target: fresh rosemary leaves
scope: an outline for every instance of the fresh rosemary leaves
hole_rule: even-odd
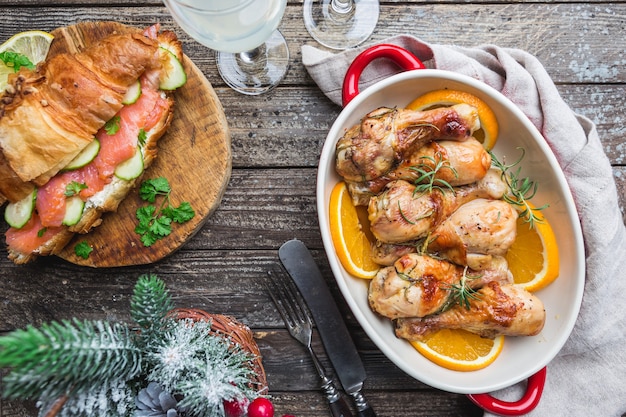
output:
[[[470,281],[481,278],[483,275],[468,275],[468,268],[466,265],[464,268],[463,274],[459,282],[455,284],[447,284],[445,289],[451,292],[447,302],[444,306],[443,311],[457,304],[468,310],[470,309],[472,300],[479,300],[480,296],[474,288],[469,285]]]
[[[522,148],[517,148],[521,150],[521,154],[517,161],[511,164],[506,164],[498,160],[496,156],[490,151],[492,162],[492,166],[494,166],[502,171],[502,178],[505,182],[509,190],[509,192],[503,196],[504,200],[520,209],[519,217],[525,220],[533,228],[535,222],[543,223],[543,218],[536,213],[548,207],[547,204],[537,208],[533,207],[528,201],[536,195],[538,184],[527,177],[521,179],[521,167],[517,166],[524,157],[526,151]]]
[[[458,173],[450,164],[448,160],[443,157],[440,152],[436,152],[436,157],[426,156],[420,157],[425,161],[408,168],[418,176],[413,181],[416,186],[414,194],[425,194],[431,192],[436,189],[442,192],[449,191],[455,193],[453,186],[447,181],[437,176],[439,172],[446,169],[450,170],[455,178],[458,178]]]

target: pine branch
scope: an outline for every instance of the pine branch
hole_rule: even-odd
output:
[[[148,356],[150,365],[148,380],[160,382],[166,390],[183,395],[180,406],[186,408],[193,415],[221,415],[223,399],[229,400],[246,397],[255,398],[258,394],[247,385],[253,372],[251,364],[253,356],[238,345],[232,345],[229,340],[211,332],[211,322],[195,322],[183,320],[177,322],[170,332]]]
[[[0,339],[0,367],[10,367],[11,371],[4,379],[4,396],[8,398],[37,398],[43,401],[53,400],[62,395],[84,391],[95,385],[103,385],[106,381],[123,380],[130,380],[141,372],[141,353],[134,345],[128,328],[120,324],[111,324],[100,321],[91,322],[74,320],[44,324],[38,329],[30,326],[23,330],[17,330]]]
[[[154,274],[147,274],[139,277],[138,281],[135,287],[133,296],[131,300],[131,316],[135,322],[143,328],[147,329],[155,326],[155,324],[162,325],[167,314],[173,307],[173,303],[169,293],[165,286],[165,283]]]

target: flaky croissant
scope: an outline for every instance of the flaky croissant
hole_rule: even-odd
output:
[[[129,87],[147,70],[158,65],[158,42],[145,36],[139,31],[111,35],[77,54],[59,54],[43,63],[35,71],[23,70],[12,78],[12,82],[2,97],[0,105],[0,193],[13,203],[23,198],[36,186],[42,185],[63,168],[93,140],[96,132],[122,108],[122,99]]]

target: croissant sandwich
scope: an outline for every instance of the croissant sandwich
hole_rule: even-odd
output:
[[[5,236],[10,259],[19,264],[28,262],[40,255],[50,255],[60,252],[76,233],[86,233],[101,222],[101,214],[115,210],[157,155],[157,142],[167,129],[172,119],[174,102],[171,92],[187,80],[182,64],[182,46],[173,32],[163,31],[156,25],[147,29],[111,34],[76,54],[60,53],[46,60],[34,70],[23,69],[13,76],[0,101],[0,197],[10,201],[5,210],[5,218],[10,226]]]

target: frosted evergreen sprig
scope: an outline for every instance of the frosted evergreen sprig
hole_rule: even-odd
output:
[[[254,398],[259,394],[247,385],[253,371],[251,365],[253,356],[239,346],[231,344],[228,339],[210,334],[211,323],[206,321],[194,322],[190,320],[180,320],[175,323],[166,336],[147,356],[150,367],[147,379],[160,382],[166,390],[184,396],[179,404],[192,415],[223,415],[218,411],[223,409],[223,400],[239,399],[244,397]]]
[[[178,320],[168,314],[174,305],[163,281],[155,275],[141,275],[136,284],[131,302],[131,316],[140,329],[124,324],[113,324],[103,321],[64,321],[45,324],[38,328],[31,326],[0,337],[0,367],[10,368],[3,380],[3,397],[8,398],[36,399],[42,416],[60,397],[67,400],[57,417],[144,416],[178,415],[180,411],[185,416],[224,415],[223,401],[255,399],[260,393],[250,383],[254,376],[253,355],[224,335],[211,332],[211,323],[206,321]],[[154,393],[154,386],[159,387],[158,400],[160,409],[155,411],[139,398]]]
[[[11,367],[11,371],[4,379],[4,396],[8,398],[38,398],[43,401],[56,398],[67,393],[84,391],[95,385],[103,385],[106,381],[117,380],[129,380],[139,375],[141,368],[141,352],[135,345],[127,327],[120,324],[111,324],[101,321],[82,321],[74,320],[44,324],[38,329],[30,325],[25,330],[17,330],[0,339],[0,367]]]
[[[156,324],[161,325],[168,313],[173,307],[173,303],[169,291],[165,288],[165,283],[152,273],[147,275],[143,275],[139,278],[134,290],[133,296],[131,300],[131,316],[138,325],[145,329],[153,327]]]

